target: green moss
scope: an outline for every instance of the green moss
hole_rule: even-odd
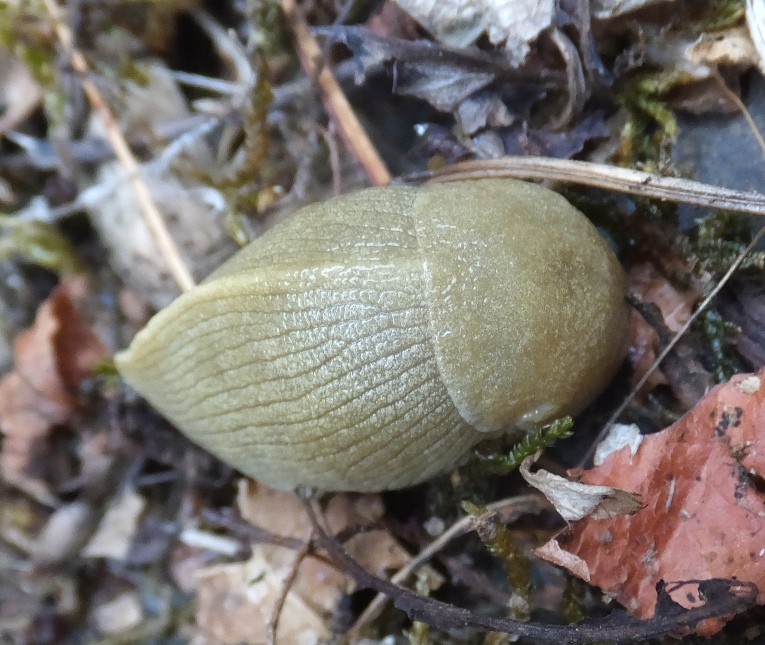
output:
[[[252,31],[249,36],[249,44],[269,56],[285,53],[291,51],[289,38],[284,22],[280,4],[277,0],[253,0],[247,3],[248,14],[252,27]]]
[[[699,223],[693,236],[684,236],[680,242],[681,250],[694,267],[694,273],[711,285],[725,273],[738,256],[744,252],[750,241],[752,234],[750,217],[724,211],[720,211]],[[749,253],[742,263],[740,270],[753,269],[762,270],[765,265],[765,253],[761,251],[754,251]]]
[[[731,349],[736,337],[741,331],[738,326],[724,319],[719,312],[714,309],[707,309],[698,317],[693,329],[704,337],[705,345],[709,350],[710,354],[711,369],[717,382],[722,382],[726,381],[739,370],[732,356]]]
[[[745,18],[746,11],[745,0],[714,0],[707,3],[707,10],[702,17],[690,25],[690,29],[694,33],[700,34],[732,28],[742,23]]]
[[[22,220],[16,217],[0,216],[0,259],[20,258],[60,274],[67,274],[76,273],[82,270],[82,265],[75,251],[66,237],[59,232],[53,225],[37,221]]]
[[[243,138],[237,149],[229,151],[231,160],[227,165],[199,178],[219,190],[224,196],[230,208],[230,214],[226,220],[226,225],[236,242],[249,242],[241,213],[249,211],[260,211],[276,189],[269,183],[269,166],[268,162],[271,143],[267,121],[268,110],[273,97],[265,63],[261,57],[257,75],[257,79],[249,95],[249,100],[243,111]]]
[[[678,123],[674,113],[667,104],[667,96],[677,87],[695,80],[689,73],[683,70],[667,69],[663,70],[641,72],[626,80],[617,96],[617,101],[627,109],[628,117],[620,133],[620,150],[616,160],[623,165],[638,167],[648,172],[656,172],[661,170],[659,163],[663,157],[667,157],[668,149],[676,140],[680,131]]]
[[[38,0],[27,0],[17,3],[11,3],[0,0],[0,44],[26,65],[37,82],[43,87],[51,85],[54,79],[52,61],[56,60],[55,43],[48,28],[49,17],[42,2]]]
[[[474,451],[472,461],[468,467],[475,469],[477,475],[506,475],[515,470],[525,458],[531,456],[544,449],[553,445],[556,441],[572,436],[573,420],[568,416],[557,420],[525,435],[522,440],[517,443],[509,453],[487,452],[482,452],[480,447]]]

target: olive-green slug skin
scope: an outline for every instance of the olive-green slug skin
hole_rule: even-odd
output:
[[[437,361],[450,396],[466,421],[481,431],[493,432],[511,425],[529,426],[581,411],[608,383],[622,360],[628,319],[625,301],[626,281],[617,259],[592,224],[560,195],[531,183],[502,180],[484,180],[472,184],[479,193],[465,189],[471,184],[451,183],[421,189],[413,211],[418,240],[426,263],[426,292]]]
[[[471,446],[490,433],[513,423],[554,418],[583,408],[611,377],[621,358],[626,326],[623,271],[590,223],[558,195],[533,185],[509,180],[479,180],[420,188],[396,187],[366,190],[303,209],[231,258],[203,282],[156,315],[115,360],[126,380],[165,416],[193,440],[244,473],[277,488],[313,487],[325,490],[374,491],[411,485],[453,468]]]
[[[201,284],[154,317],[116,361],[123,376],[165,416],[193,440],[248,475],[274,487],[287,489],[306,484],[324,490],[377,490],[405,486],[441,473],[445,459],[454,465],[477,440],[477,433],[460,418],[441,382],[428,335],[428,317],[422,297],[421,261],[410,218],[405,214],[413,198],[412,189],[405,188],[377,203],[366,200],[353,211],[370,216],[338,221],[330,206],[306,208],[237,254]],[[350,251],[355,264],[344,264]],[[358,193],[336,203],[358,198]]]

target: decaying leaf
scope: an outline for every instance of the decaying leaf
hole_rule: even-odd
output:
[[[107,601],[100,604],[94,609],[93,616],[95,625],[102,634],[113,635],[125,632],[139,625],[144,618],[145,610],[139,594],[134,591],[126,591]]]
[[[4,48],[0,46],[0,93],[3,109],[0,115],[0,135],[12,129],[29,116],[42,100],[42,93],[40,87],[24,64],[14,57]]]
[[[582,480],[589,484],[625,488],[637,491],[646,506],[631,516],[620,515],[603,521],[588,517],[572,525],[541,551],[542,555],[614,595],[630,611],[642,619],[654,615],[657,582],[731,578],[754,583],[761,589],[757,601],[765,604],[765,496],[753,479],[765,476],[765,374],[760,373],[735,375],[729,382],[712,390],[695,408],[666,430],[644,438],[634,454],[626,447],[608,456],[600,466],[583,473]],[[684,591],[670,595],[686,608],[692,604]],[[704,624],[703,632],[710,633],[722,627],[723,621]]]
[[[702,34],[696,41],[685,50],[685,57],[694,64],[712,66],[736,66],[746,68],[759,64],[758,53],[746,28],[742,27],[737,27],[722,31]],[[765,11],[762,18],[765,19]]]
[[[455,112],[464,131],[470,134],[489,124],[495,127],[508,125],[514,121],[502,98],[491,87],[500,80],[515,81],[510,87],[521,90],[538,85],[540,79],[523,78],[511,68],[503,57],[478,50],[449,49],[424,40],[410,41],[394,38],[383,38],[362,27],[333,26],[312,29],[315,33],[345,44],[351,49],[359,66],[358,83],[367,74],[385,65],[395,65],[395,93],[420,97],[441,112]]]
[[[139,521],[146,505],[146,499],[131,488],[125,488],[118,496],[114,498],[99,524],[96,532],[84,548],[83,553],[84,557],[103,557],[121,561],[126,558],[133,544]]]
[[[591,5],[591,11],[594,18],[601,19],[608,19],[655,4],[669,1],[667,0],[592,0]]]
[[[190,642],[194,645],[213,645],[246,642],[263,644],[274,605],[280,595],[288,567],[278,567],[268,560],[261,549],[255,548],[247,562],[209,567],[198,572],[197,605],[197,630]],[[321,605],[329,599],[333,607],[341,594],[331,586],[342,582],[343,575],[327,566],[315,580],[324,590],[313,588],[313,595],[306,596],[293,590],[288,593],[284,603],[276,637],[279,643],[317,643],[326,641],[330,635],[328,621],[331,614]]]
[[[576,521],[588,516],[594,519],[605,519],[624,514],[633,514],[642,507],[639,496],[628,491],[606,486],[587,484],[569,480],[544,470],[531,473],[530,468],[539,454],[527,458],[521,463],[520,472],[527,483],[544,494],[561,516],[567,521]]]
[[[123,279],[156,308],[163,308],[181,293],[168,269],[167,263],[141,215],[141,210],[133,187],[120,164],[112,162],[100,166],[99,182],[110,190],[108,197],[88,206],[92,221],[102,241],[109,250],[112,263]],[[183,173],[163,168],[142,174],[152,198],[164,217],[170,233],[195,277],[201,280],[238,248],[226,233],[224,208],[219,193],[192,178],[193,172],[187,168]],[[122,116],[121,128],[129,132],[151,130],[161,123],[188,117],[189,111],[184,98],[169,70],[159,63],[140,66],[146,81],[143,85],[127,80],[123,98],[127,107]],[[206,170],[213,166],[212,153],[204,141],[197,141],[184,148],[184,158],[191,167]],[[94,119],[93,128],[98,129],[98,122]]]
[[[765,4],[760,0],[747,0],[746,5],[746,21],[750,36],[758,55],[757,64],[761,72],[765,73]]]
[[[38,535],[32,551],[32,560],[37,567],[48,567],[58,565],[77,556],[95,526],[97,519],[97,513],[92,505],[82,501],[74,501],[59,508],[51,515]]]
[[[524,62],[530,50],[529,43],[552,24],[556,6],[553,0],[395,0],[399,5],[432,34],[440,42],[454,48],[463,48],[475,42],[485,32],[492,44],[503,44],[510,62],[516,66]]]
[[[233,642],[263,642],[273,607],[282,589],[284,579],[294,563],[295,549],[269,544],[256,544],[247,562],[209,567],[198,572],[197,633],[193,642],[197,644],[214,645]],[[329,637],[331,617],[343,595],[352,589],[352,583],[336,567],[309,555],[301,562],[297,575],[287,595],[277,630],[277,643],[321,642]],[[291,493],[275,490],[243,479],[240,483],[238,503],[241,514],[251,524],[279,537],[302,541],[311,532],[312,526],[303,501]],[[369,571],[384,575],[405,565],[411,557],[386,530],[372,530],[357,533],[344,543],[347,551]],[[329,529],[336,534],[355,530],[382,519],[384,509],[380,495],[336,494],[328,501],[325,516]],[[442,583],[442,577],[426,566],[429,587],[435,589]]]
[[[660,310],[667,329],[672,332],[677,332],[687,321],[700,297],[700,293],[692,288],[682,292],[668,280],[649,262],[633,266],[628,275],[630,287],[641,295],[645,301],[655,304]],[[655,361],[658,336],[656,332],[637,312],[633,312],[633,322],[629,356],[633,369],[633,379],[636,383]],[[652,375],[646,386],[646,390],[667,382],[663,375],[657,370]]]
[[[643,438],[639,428],[636,424],[613,424],[606,436],[597,446],[593,460],[596,466],[602,464],[605,459],[612,453],[628,446],[632,454],[636,452]]]
[[[33,325],[17,337],[14,348],[15,370],[0,380],[0,431],[4,436],[0,461],[5,476],[14,480],[26,479],[25,470],[38,452],[42,441],[54,425],[65,423],[79,407],[73,391],[100,361],[106,358],[106,349],[98,337],[93,333],[77,311],[74,302],[84,295],[86,285],[81,277],[73,277],[64,280],[40,307]]]

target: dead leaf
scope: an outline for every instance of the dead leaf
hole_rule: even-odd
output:
[[[37,537],[32,554],[32,561],[36,567],[49,567],[60,564],[78,555],[81,549],[91,534],[98,520],[97,510],[89,503],[82,501],[74,501],[59,508],[51,515]]]
[[[138,524],[146,505],[146,499],[130,488],[125,488],[120,495],[112,500],[109,507],[101,520],[95,533],[83,550],[83,556],[92,558],[103,557],[121,561],[126,559],[133,544],[134,538],[138,528]]]
[[[593,461],[596,466],[600,465],[610,454],[628,446],[632,454],[636,452],[643,438],[639,428],[636,424],[613,424],[610,429],[607,435],[598,445],[596,449]]]
[[[561,516],[567,521],[575,521],[589,516],[595,519],[606,519],[617,515],[634,513],[642,507],[638,496],[627,491],[611,487],[586,484],[566,479],[542,469],[532,474],[529,469],[539,456],[538,454],[524,459],[520,467],[520,472],[527,483],[544,494]]]
[[[360,82],[366,74],[385,65],[395,66],[395,93],[417,97],[429,102],[436,109],[443,112],[454,112],[465,132],[470,134],[487,125],[495,127],[510,125],[515,119],[493,86],[501,79],[509,86],[538,98],[542,91],[539,79],[524,77],[510,67],[503,57],[478,50],[463,50],[446,48],[424,40],[408,41],[396,38],[383,38],[362,27],[332,26],[311,29],[313,33],[326,36],[335,41],[344,43],[352,51],[359,66],[356,81]],[[512,102],[525,105],[524,101]]]
[[[542,31],[551,26],[554,17],[556,4],[553,0],[395,0],[397,4],[405,10],[440,42],[451,47],[464,48],[474,43],[485,32],[492,44],[503,44],[509,60],[515,67],[524,62],[530,50],[529,43],[535,40]]]
[[[212,152],[202,139],[184,147],[183,160],[187,165],[185,173],[159,165],[142,175],[152,198],[162,213],[172,237],[180,249],[184,260],[196,278],[204,278],[237,249],[224,224],[223,199],[217,191],[193,178],[196,169],[198,176],[214,165]],[[100,165],[98,173],[99,183],[106,188],[105,195],[88,204],[89,214],[102,242],[109,251],[112,264],[124,281],[157,309],[166,306],[181,293],[168,269],[166,261],[141,214],[135,191],[121,164],[116,161]],[[150,137],[161,123],[187,118],[190,114],[185,98],[169,70],[159,61],[136,64],[145,82],[126,81],[121,98],[126,108],[121,114],[121,129],[126,132],[143,132]],[[99,135],[103,126],[96,117],[90,126],[94,134]]]
[[[542,551],[552,561],[568,567],[566,562],[549,554],[559,548],[574,556],[578,574],[586,566],[591,583],[614,595],[628,610],[642,619],[654,615],[657,582],[734,578],[756,584],[761,590],[756,602],[765,604],[765,496],[751,478],[765,476],[765,391],[763,373],[735,375],[727,384],[717,386],[680,420],[660,433],[644,437],[634,454],[626,447],[606,458],[601,466],[582,473],[584,483],[632,489],[639,493],[646,506],[630,517],[622,515],[598,522],[589,517],[573,525]],[[684,591],[672,597],[686,608],[691,605]],[[705,634],[715,632],[724,622],[705,623]]]
[[[591,8],[592,16],[597,19],[608,19],[649,6],[654,4],[667,2],[669,0],[592,0]]]
[[[101,633],[111,635],[122,633],[139,626],[144,619],[144,609],[139,594],[134,591],[125,591],[114,598],[95,607],[93,611],[93,618],[95,625]]]
[[[630,288],[640,294],[645,301],[655,304],[660,310],[665,324],[669,331],[677,332],[687,321],[700,297],[699,293],[694,289],[681,292],[674,286],[650,263],[645,262],[631,267],[628,276]],[[633,369],[633,382],[638,382],[654,362],[656,357],[655,347],[658,340],[657,332],[637,313],[632,311],[632,327],[629,356]],[[644,389],[649,391],[658,385],[668,383],[661,371],[655,370]]]
[[[16,127],[21,123],[38,107],[42,99],[42,93],[39,85],[34,79],[26,66],[5,49],[0,46],[0,94],[3,98],[3,110],[0,116],[0,135]]]
[[[283,581],[292,568],[295,550],[267,544],[257,544],[248,562],[206,568],[198,572],[197,621],[198,631],[192,643],[209,645],[236,642],[263,642],[273,607],[281,592]],[[306,557],[301,564],[296,578],[286,598],[278,626],[277,642],[289,643],[304,642],[322,642],[331,634],[327,623],[349,584],[344,575],[332,566],[312,557]],[[303,540],[312,526],[301,499],[290,493],[274,490],[247,480],[241,480],[239,489],[238,504],[242,516],[255,526],[263,528],[275,535]],[[332,517],[333,530],[344,523],[338,514]]]
[[[748,30],[754,46],[757,52],[757,64],[761,72],[765,73],[765,4],[760,0],[747,0],[746,5],[746,18]]]
[[[24,472],[35,456],[43,439],[54,425],[66,423],[79,406],[73,391],[99,362],[103,361],[107,355],[105,347],[76,310],[75,302],[83,297],[87,284],[81,276],[64,279],[39,309],[34,324],[17,337],[14,348],[15,370],[0,381],[0,431],[5,436],[0,457],[0,464],[6,477],[12,480],[28,479]]]
[[[697,40],[687,47],[684,54],[687,59],[694,64],[710,66],[733,66],[747,68],[757,65],[758,61],[758,55],[749,32],[746,27],[737,27],[726,30],[706,33],[699,36]]]
[[[295,554],[294,549],[268,544],[256,544],[248,562],[205,568],[197,572],[197,633],[193,642],[199,645],[214,645],[233,642],[262,642],[271,612],[282,588],[282,583],[293,565]],[[327,639],[330,633],[329,622],[343,595],[353,590],[352,583],[333,566],[309,555],[301,563],[297,576],[288,593],[279,621],[277,641],[282,643],[319,642]],[[304,540],[312,526],[303,501],[293,494],[269,488],[248,480],[241,480],[237,502],[242,516],[253,525],[280,537]],[[359,531],[344,542],[347,552],[369,571],[384,576],[406,564],[411,557],[386,529]],[[325,518],[330,531],[335,534],[353,531],[372,525],[383,517],[384,507],[380,495],[336,494],[326,504]],[[443,581],[442,577],[429,567],[424,567],[430,588],[437,589]]]
[[[213,645],[245,642],[250,643],[263,643],[273,607],[281,592],[282,584],[288,568],[275,567],[265,556],[261,549],[255,548],[250,559],[243,563],[214,566],[201,570],[198,574],[197,603],[197,629],[191,641],[192,645]],[[317,607],[312,596],[307,598],[293,589],[288,593],[284,603],[275,642],[288,644],[293,643],[313,643],[326,642],[331,634],[328,625],[328,616]],[[332,578],[342,577],[336,572]]]

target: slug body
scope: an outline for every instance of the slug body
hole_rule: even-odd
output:
[[[202,283],[159,312],[116,359],[117,367],[131,385],[191,439],[248,475],[277,488],[313,487],[325,490],[373,491],[408,486],[453,468],[470,448],[490,434],[579,412],[606,386],[622,359],[627,323],[624,274],[616,258],[589,221],[558,194],[532,184],[503,178],[427,186],[368,189],[305,208],[241,250]]]

